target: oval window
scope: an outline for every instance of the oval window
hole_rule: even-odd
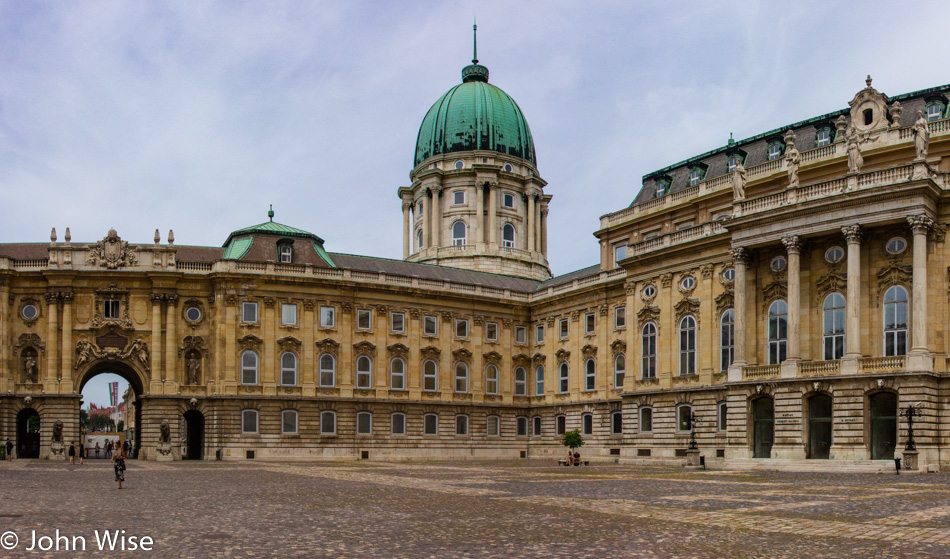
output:
[[[656,292],[656,291],[655,287],[651,284],[646,286],[645,286],[642,293],[644,297],[651,298],[655,296]]]
[[[825,254],[825,258],[827,262],[832,263],[838,263],[844,259],[844,251],[841,247],[835,246],[828,249]]]
[[[22,317],[28,320],[34,320],[38,315],[38,309],[35,305],[29,304],[24,306],[22,310]]]
[[[772,271],[776,272],[780,272],[786,269],[787,262],[786,258],[782,256],[776,256],[771,260],[770,267]]]
[[[886,246],[886,251],[891,254],[899,254],[904,252],[907,247],[907,243],[905,239],[900,237],[894,237],[887,241]]]
[[[509,172],[513,172],[513,168],[511,164],[505,164],[504,167],[504,171]]]
[[[735,277],[735,269],[732,267],[727,267],[722,272],[722,278],[726,281],[734,281]]]
[[[686,290],[691,289],[695,286],[695,279],[691,276],[687,276],[682,279],[680,285],[682,289]]]
[[[201,317],[201,311],[198,307],[193,306],[186,308],[185,315],[186,319],[192,322],[197,322]]]
[[[454,165],[455,169],[463,169],[464,167],[464,162],[461,160],[457,160]]]

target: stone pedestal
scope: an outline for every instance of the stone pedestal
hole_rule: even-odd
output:
[[[686,452],[686,468],[698,468],[700,464],[700,453],[699,449],[688,449]]]
[[[903,456],[901,468],[903,470],[914,471],[918,471],[918,450],[911,451],[905,450],[903,452]]]
[[[170,443],[159,443],[155,457],[155,460],[161,462],[169,462],[174,460]]]

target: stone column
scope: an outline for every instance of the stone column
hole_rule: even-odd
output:
[[[433,241],[432,246],[438,247],[442,246],[442,240],[441,236],[442,230],[442,224],[441,193],[442,187],[438,186],[431,188],[433,201],[433,218],[431,226],[431,234]]]
[[[529,251],[535,251],[535,194],[533,189],[529,189],[527,193],[528,200],[527,221],[527,226],[525,234],[527,238],[527,242],[526,249]]]
[[[8,351],[0,354],[0,391],[6,391],[13,390],[14,386],[17,381],[18,371],[16,364],[17,360],[16,356],[12,355],[12,351]],[[4,347],[13,348],[9,340],[9,330],[8,323],[12,324],[10,313],[13,307],[4,303],[0,307],[0,348]],[[7,279],[0,279],[0,301],[7,301],[9,294],[9,289]],[[5,387],[4,382],[10,383]]]
[[[547,222],[548,208],[547,204],[542,204],[540,212],[540,242],[542,255],[547,259]]]
[[[151,351],[151,370],[153,374],[158,374],[161,369],[161,312],[162,302],[164,298],[162,294],[153,294],[151,298],[152,306]]]
[[[402,205],[404,224],[403,228],[404,238],[403,247],[404,259],[408,257],[411,253],[410,247],[411,243],[410,212],[411,202],[403,201]]]
[[[176,304],[178,296],[174,294],[165,295],[166,303],[166,323],[165,346],[165,380],[169,382],[177,382],[177,363],[176,354],[177,350],[176,333]],[[176,387],[170,385],[169,389],[173,389],[177,391]]]
[[[540,190],[538,194],[538,199],[535,205],[534,226],[534,230],[532,231],[532,235],[535,241],[535,250],[540,253],[541,249],[541,215],[540,215],[542,203]]]
[[[914,215],[907,218],[913,232],[913,283],[912,306],[913,319],[912,324],[912,346],[908,357],[907,370],[933,370],[933,359],[928,347],[927,296],[927,236],[934,223],[933,219],[925,215]]]
[[[432,225],[434,213],[433,207],[434,205],[433,201],[435,196],[431,188],[429,191],[429,197],[425,200],[423,232],[424,238],[424,247],[428,248],[432,246]]]
[[[71,302],[73,297],[72,293],[63,293],[61,297],[63,304],[62,348],[62,358],[60,380],[65,381],[70,384],[69,390],[63,390],[71,393],[72,369],[72,357],[73,353],[72,346],[72,329]]]
[[[473,222],[472,230],[474,241],[472,244],[479,245],[484,243],[483,223],[484,217],[484,189],[480,186],[476,184],[475,188],[476,194],[476,211],[475,218]]]
[[[846,239],[848,248],[847,259],[847,277],[846,342],[845,347],[847,356],[854,360],[861,356],[860,315],[861,275],[861,246],[863,231],[859,225],[852,225],[841,228]]]
[[[53,384],[56,380],[57,376],[59,351],[57,339],[58,335],[58,299],[56,294],[47,292],[46,297],[48,313],[47,354],[47,382],[46,391],[49,392],[53,390]]]
[[[782,242],[787,251],[787,275],[788,328],[787,360],[793,363],[801,360],[800,339],[801,322],[800,317],[801,312],[800,297],[800,254],[802,246],[802,241],[800,237],[792,235],[783,238]]]
[[[497,214],[498,210],[497,199],[497,192],[498,186],[496,182],[488,182],[489,190],[489,242],[492,249],[497,248],[497,238],[498,234],[497,221]]]
[[[750,257],[748,250],[739,246],[730,250],[734,263],[735,276],[734,281],[734,356],[733,363],[728,372],[728,382],[738,381],[742,379],[742,367],[747,364],[747,330],[746,326],[747,300],[747,268]]]
[[[238,383],[238,369],[240,365],[238,360],[236,339],[238,326],[237,319],[237,308],[239,301],[237,297],[233,295],[225,295],[224,299],[226,307],[225,316],[225,360],[224,370],[225,386],[233,390],[232,387]],[[153,366],[153,371],[157,370]]]

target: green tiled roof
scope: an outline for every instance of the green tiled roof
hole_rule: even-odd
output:
[[[227,246],[233,237],[237,236],[250,235],[257,233],[295,237],[310,238],[314,239],[321,244],[324,242],[321,238],[309,232],[272,221],[268,221],[261,224],[240,229],[231,233],[223,246]]]
[[[225,245],[224,259],[241,259],[247,252],[253,243],[254,235],[247,235],[245,236],[240,236],[234,239],[234,242],[230,242]]]

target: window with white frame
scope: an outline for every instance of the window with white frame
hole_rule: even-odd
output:
[[[295,326],[297,323],[297,304],[287,304],[285,303],[281,305],[281,324],[287,326]]]
[[[515,369],[514,380],[514,388],[515,396],[527,396],[526,371],[523,367],[518,367]]]
[[[927,122],[941,119],[943,114],[943,106],[937,102],[933,102],[926,106],[927,111],[926,118]]]
[[[908,331],[908,298],[907,291],[903,286],[893,285],[886,290],[884,298],[884,350],[885,356],[892,356],[905,355],[907,351]]]
[[[391,332],[396,333],[405,333],[405,313],[401,312],[392,312],[390,316],[391,320]]]
[[[468,319],[455,319],[455,330],[456,338],[460,339],[464,339],[468,338],[468,330],[469,326]]]
[[[666,195],[669,191],[669,181],[666,179],[659,179],[654,182],[655,197],[658,198]]]
[[[357,309],[357,322],[356,326],[358,330],[372,330],[372,309]]]
[[[396,412],[391,414],[391,435],[406,435],[406,414],[401,412]]]
[[[559,339],[566,339],[569,334],[569,319],[565,318],[561,318],[563,319],[559,319],[559,332],[558,330]]]
[[[540,344],[544,342],[544,333],[545,335],[544,328],[545,330],[544,324],[536,324],[536,343]]]
[[[563,435],[566,431],[566,415],[555,415],[555,435],[559,436]]]
[[[298,412],[295,410],[283,410],[281,413],[281,434],[298,434]]]
[[[569,389],[569,379],[568,372],[569,374],[568,365],[566,362],[562,362],[559,366],[559,393],[567,393]]]
[[[689,185],[692,186],[698,185],[702,180],[704,174],[702,168],[696,168],[691,169],[689,176]]]
[[[676,407],[677,425],[676,429],[680,432],[690,432],[693,427],[693,423],[692,406],[687,403],[680,404]]]
[[[622,412],[618,411],[613,411],[611,414],[611,435],[622,435],[623,432],[622,427]]]
[[[537,437],[542,436],[542,417],[537,415],[532,417],[532,435]]]
[[[119,299],[105,299],[103,302],[103,318],[108,319],[119,319],[121,316],[121,304]]]
[[[528,424],[527,417],[522,416],[518,416],[516,419],[516,435],[519,437],[527,437]]]
[[[768,160],[773,160],[777,159],[781,157],[783,153],[783,145],[779,142],[774,142],[768,146]]]
[[[372,416],[371,412],[365,411],[359,411],[356,416],[356,425],[357,435],[372,435]]]
[[[291,352],[284,352],[280,358],[280,381],[282,386],[296,386],[297,382],[297,358],[295,354]]]
[[[625,376],[625,355],[622,353],[618,353],[614,360],[614,388],[623,388]]]
[[[436,316],[430,315],[423,315],[423,335],[428,336],[438,336],[438,321]]]
[[[582,435],[593,435],[593,415],[590,413],[585,413],[581,415],[582,431]]]
[[[258,320],[258,307],[257,302],[249,301],[243,301],[242,306],[241,321],[245,323],[256,323]]]
[[[596,322],[595,313],[591,312],[585,314],[585,334],[590,335],[595,333],[596,326]]]
[[[497,366],[493,364],[489,364],[486,368],[485,373],[485,390],[486,394],[494,395],[498,393],[498,380],[499,372]]]
[[[515,344],[526,344],[526,336],[527,328],[524,326],[516,326],[514,332],[514,340]]]
[[[731,173],[735,171],[740,160],[739,155],[733,155],[728,158],[727,163],[727,172]]]
[[[247,350],[242,353],[241,360],[242,367],[241,384],[246,385],[256,385],[258,382],[258,357],[257,353],[251,350]]]
[[[423,391],[436,391],[438,386],[437,376],[438,378],[438,367],[436,362],[432,360],[426,360],[423,364]]]
[[[490,437],[496,437],[500,435],[500,417],[496,415],[488,415],[486,422],[486,435]]]
[[[244,409],[241,416],[242,418],[241,427],[242,433],[250,434],[254,434],[258,433],[259,423],[259,414],[258,410],[252,409]]]
[[[626,323],[625,306],[619,306],[614,308],[615,329],[623,329],[626,327]]]
[[[466,244],[466,224],[462,221],[455,221],[452,226],[452,244],[455,246],[462,246]]]
[[[782,363],[786,359],[787,345],[787,303],[783,300],[777,300],[770,305],[768,311],[768,342],[769,364],[774,365]]]
[[[406,385],[405,378],[406,366],[405,362],[402,358],[396,357],[391,360],[390,365],[390,389],[395,390],[406,390]]]
[[[615,264],[619,263],[622,260],[626,258],[626,250],[627,248],[626,244],[619,244],[614,247]]]
[[[826,296],[823,305],[823,352],[825,360],[838,360],[844,355],[845,347],[845,298],[841,293],[835,292]]]
[[[734,323],[734,310],[731,308],[723,312],[720,321],[720,372],[727,372],[734,359],[735,334]]]
[[[331,306],[320,306],[320,327],[325,328],[335,328],[335,307]]]
[[[596,387],[596,368],[594,359],[590,358],[585,361],[585,391],[593,391]]]
[[[462,190],[454,190],[453,193],[453,205],[460,205],[465,203],[465,192]]]
[[[643,406],[638,409],[639,423],[638,430],[640,434],[647,433],[651,433],[653,429],[653,408],[648,406]]]
[[[644,325],[642,332],[642,379],[652,379],[656,378],[657,361],[657,333],[655,323],[649,322]]]
[[[336,414],[334,411],[326,410],[321,412],[320,417],[320,435],[336,435]]]
[[[372,359],[368,356],[362,355],[357,358],[356,365],[356,388],[361,389],[369,389],[372,385]]]
[[[508,223],[503,226],[502,231],[502,246],[506,248],[515,248],[515,229],[512,224]]]
[[[321,387],[335,387],[335,358],[332,354],[324,353],[319,357],[319,383]]]
[[[486,341],[493,342],[497,341],[498,337],[498,322],[485,322],[485,335]]]
[[[468,415],[460,414],[455,416],[455,421],[456,429],[455,434],[458,436],[466,436],[469,434],[469,430]]]
[[[680,348],[680,375],[692,375],[696,374],[696,326],[695,317],[688,315],[681,319],[679,328],[680,332],[679,340]]]
[[[819,147],[831,144],[831,131],[829,127],[824,127],[817,130],[816,137],[816,146]]]
[[[717,430],[720,432],[727,432],[727,413],[728,407],[726,401],[720,401],[717,405]]]
[[[288,244],[279,244],[279,256],[280,262],[288,264],[293,262],[293,250],[292,245]]]
[[[545,374],[544,368],[541,364],[536,368],[535,375],[535,396],[541,396],[544,394]]]
[[[468,365],[464,362],[458,362],[455,366],[455,392],[460,393],[468,393],[468,378],[469,370]]]
[[[423,435],[438,435],[438,418],[437,414],[430,413],[423,416]]]

